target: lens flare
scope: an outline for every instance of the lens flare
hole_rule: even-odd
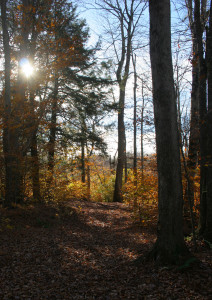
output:
[[[27,58],[22,58],[19,63],[22,71],[24,75],[28,78],[29,77],[33,74],[34,69],[33,66],[32,66]]]

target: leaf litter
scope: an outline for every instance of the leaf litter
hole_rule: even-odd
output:
[[[182,272],[156,267],[152,261],[144,261],[138,266],[133,263],[141,255],[146,255],[151,248],[156,238],[155,225],[139,226],[134,223],[130,209],[126,205],[119,203],[99,203],[76,200],[71,200],[59,208],[44,205],[24,209],[20,208],[11,211],[1,210],[0,235],[1,242],[0,247],[0,299],[40,299],[103,299],[107,300],[130,299],[212,299],[212,268],[211,250],[203,243],[199,242],[196,256],[203,262],[198,266]]]

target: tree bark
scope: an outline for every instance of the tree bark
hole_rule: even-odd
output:
[[[85,143],[83,139],[81,142],[81,179],[82,183],[85,183],[86,181],[86,177],[85,179],[86,174],[85,167]]]
[[[17,116],[12,116],[11,111],[12,111],[11,102],[11,85],[10,81],[11,63],[10,48],[9,41],[9,37],[7,25],[7,17],[6,0],[1,0],[1,12],[3,35],[3,43],[5,63],[5,84],[4,107],[4,117],[3,140],[3,149],[4,153],[6,185],[5,188],[5,206],[9,207],[14,203],[19,203],[22,198],[21,188],[20,167],[20,158],[17,153],[18,145],[18,137],[16,134],[16,129],[14,125],[14,118]]]
[[[210,7],[210,12],[209,27],[207,31],[207,42],[206,47],[207,51],[206,54],[207,68],[208,86],[208,111],[212,111],[212,3]]]
[[[49,184],[51,184],[53,179],[54,168],[55,162],[55,149],[56,133],[57,119],[58,99],[58,77],[56,77],[55,80],[54,84],[54,88],[52,100],[51,118],[50,127],[50,131],[48,147],[48,161],[49,179]]]
[[[10,82],[11,62],[10,51],[9,40],[9,36],[7,28],[6,5],[6,1],[1,1],[1,14],[3,34],[3,43],[5,58],[5,83],[4,106],[4,112],[3,143],[4,158],[5,166],[5,179],[6,183],[5,190],[5,205],[9,206],[13,203],[12,183],[13,185],[12,178],[12,174],[13,172],[11,164],[10,136],[9,127],[9,122],[11,111],[11,86]]]
[[[206,152],[205,167],[204,165],[205,171],[205,184],[206,190],[204,191],[205,193],[205,197],[206,199],[204,209],[204,220],[204,225],[204,229],[201,233],[205,240],[210,241],[208,242],[212,243],[212,110],[210,110],[207,114],[206,118],[205,119],[205,126],[204,126],[206,142]]]
[[[136,55],[132,55],[132,59],[134,71],[134,85],[133,89],[134,105],[133,123],[134,133],[134,152],[133,163],[134,175],[136,179],[136,186],[137,184],[137,92],[136,94],[137,88],[137,81],[136,64]]]
[[[210,10],[209,23],[209,27],[207,33],[207,43],[206,47],[207,51],[206,55],[207,65],[207,69],[208,87],[208,111],[212,111],[212,5],[211,3]]]
[[[142,175],[142,179],[143,181],[144,169],[144,146],[143,148],[144,140],[144,133],[143,135],[144,131],[143,129],[144,125],[143,127],[144,119],[144,92],[143,79],[142,81],[142,99],[141,116],[141,167]]]
[[[204,172],[205,178],[203,178],[205,184],[204,197],[205,202],[202,203],[201,208],[202,208],[201,213],[201,232],[204,238],[208,241],[212,243],[212,3],[210,6],[209,27],[207,31],[206,60],[207,65],[208,95],[208,101],[207,105],[208,109],[203,125],[204,135],[203,137],[206,143],[205,147],[205,151],[204,166],[203,166],[205,173]]]
[[[127,154],[127,150],[126,146],[127,148],[126,134],[125,135],[125,141],[124,142],[125,144],[124,148],[125,146],[124,155],[124,160],[125,168],[124,166],[125,174],[125,183],[127,183],[128,179],[128,167]]]
[[[121,89],[120,90],[119,102],[118,123],[118,155],[116,172],[115,187],[114,191],[113,202],[121,202],[123,201],[122,196],[122,185],[123,169],[125,158],[125,132],[124,117],[124,113],[125,93],[125,87]]]
[[[188,164],[187,162],[190,183],[190,187],[191,187],[189,192],[190,194],[189,196],[193,204],[194,202],[194,178],[196,173],[196,169],[198,161],[199,141],[199,100],[198,96],[199,92],[199,71],[197,55],[197,49],[196,40],[197,39],[193,38],[193,48],[192,71],[192,81],[191,102],[191,106],[190,129],[189,143],[188,158]],[[185,206],[188,207],[188,203],[186,204],[185,202]]]
[[[191,100],[190,123],[189,147],[188,150],[188,159],[187,164],[188,178],[189,182],[187,184],[187,197],[184,198],[184,215],[186,218],[189,214],[190,207],[189,200],[190,198],[191,203],[194,203],[194,179],[196,172],[196,168],[198,163],[199,141],[200,136],[199,129],[199,74],[198,53],[198,49],[196,29],[194,21],[193,0],[184,0],[187,8],[189,20],[189,25],[191,33],[192,39],[192,61],[191,59],[192,67],[192,81]]]
[[[183,230],[183,216],[182,212],[183,204],[183,198],[181,174],[180,157],[179,139],[177,121],[177,112],[174,89],[173,70],[172,64],[171,47],[170,16],[170,0],[149,0],[150,22],[150,52],[153,86],[153,92],[154,114],[156,134],[157,157],[159,189],[158,195],[159,201],[159,227],[157,240],[151,254],[153,255],[154,259],[163,264],[180,264],[181,258],[189,254],[184,241]]]
[[[33,192],[33,196],[34,200],[39,202],[41,201],[40,186],[40,168],[38,152],[37,145],[37,137],[36,133],[34,133],[32,138],[31,147],[32,166],[32,174]]]
[[[117,71],[117,80],[119,84],[119,97],[118,120],[118,156],[116,174],[114,194],[113,198],[113,202],[123,202],[122,191],[122,186],[123,168],[125,160],[125,146],[126,142],[125,128],[124,119],[125,97],[127,80],[129,75],[130,57],[131,59],[132,36],[131,29],[132,31],[133,13],[128,23],[127,34],[127,38],[125,37],[124,32],[124,17],[122,14],[120,21],[122,40],[122,54],[119,63]],[[122,74],[124,68],[124,76]],[[125,61],[125,66],[123,65]]]
[[[124,141],[125,139],[124,113],[125,99],[125,94],[126,86],[129,74],[129,70],[130,62],[132,51],[132,40],[139,22],[144,11],[146,7],[146,2],[133,0],[127,1],[113,1],[101,0],[95,2],[99,7],[105,11],[110,14],[116,19],[115,26],[117,32],[113,32],[110,27],[109,33],[110,31],[112,39],[112,44],[114,48],[114,53],[116,57],[118,62],[118,66],[116,72],[117,82],[119,86],[119,97],[118,120],[118,156],[116,173],[115,186],[113,198],[113,202],[122,202],[123,199],[122,194],[122,182],[125,153]],[[121,42],[117,48],[116,45],[117,40]],[[109,20],[106,21],[111,25]],[[116,36],[118,31],[118,37]]]
[[[204,56],[203,39],[203,27],[201,22],[202,20],[200,4],[200,0],[195,0],[194,15],[194,20],[196,36],[198,51],[198,56],[199,78],[199,119],[200,141],[200,212],[199,231],[200,235],[205,231],[207,210],[207,201],[206,192],[207,188],[206,184],[207,180],[206,155],[206,149],[207,145],[206,138],[205,116],[206,118],[207,109],[206,82],[207,78],[206,63]]]
[[[134,181],[134,191],[135,189],[134,196],[134,212],[136,212],[138,206],[137,195],[137,187],[138,183],[137,176],[138,178],[137,169],[137,81],[136,62],[136,55],[134,55],[134,57],[132,53],[132,59],[134,72],[134,85],[133,89],[134,103],[133,125],[134,131],[134,152],[133,163]]]
[[[89,161],[87,158],[87,173],[86,171],[87,175],[87,200],[90,201],[91,199],[91,183],[90,168]]]
[[[38,149],[37,135],[38,127],[37,120],[35,112],[35,85],[32,77],[29,82],[30,98],[30,105],[31,115],[30,113],[31,121],[30,119],[31,125],[31,132],[32,136],[31,139],[31,147],[32,167],[31,165],[32,171],[32,178],[33,196],[34,200],[39,202],[41,201],[40,186],[40,167]],[[31,39],[30,56],[30,61],[33,66],[34,62],[36,47],[37,36],[36,27],[36,19],[35,14],[32,10],[31,14],[32,22],[32,35]]]

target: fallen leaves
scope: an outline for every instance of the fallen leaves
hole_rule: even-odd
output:
[[[200,268],[193,269],[188,272],[179,273],[175,270],[159,269],[151,262],[144,262],[138,267],[132,262],[139,256],[148,252],[155,239],[155,234],[150,227],[134,226],[131,213],[126,205],[118,203],[95,203],[75,200],[70,202],[66,208],[57,209],[50,207],[43,207],[21,211],[14,211],[8,215],[4,212],[4,218],[9,218],[9,223],[14,229],[5,228],[5,222],[0,233],[1,242],[0,249],[0,299],[78,299],[152,299],[211,299],[212,295],[211,250],[200,244],[197,255],[202,261]]]

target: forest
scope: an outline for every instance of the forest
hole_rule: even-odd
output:
[[[212,6],[210,0],[61,0],[0,0],[0,237],[0,299],[201,299],[212,299],[212,57]]]

